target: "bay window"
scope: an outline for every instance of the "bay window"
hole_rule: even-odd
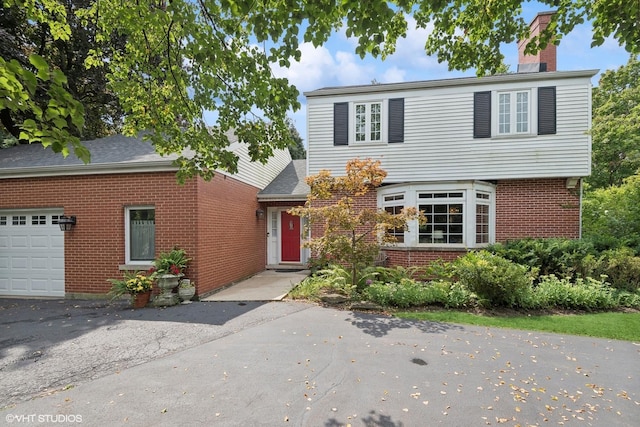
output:
[[[411,247],[441,247],[472,248],[485,246],[495,241],[495,185],[480,181],[468,181],[469,182],[421,184],[401,184],[384,187],[378,190],[378,202],[380,207],[390,213],[398,213],[406,206],[414,206],[424,215],[425,221],[420,225],[417,220],[409,222],[407,230],[392,230],[392,234],[398,238],[398,246]]]

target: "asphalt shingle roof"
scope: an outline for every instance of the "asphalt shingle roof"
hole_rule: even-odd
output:
[[[91,153],[91,163],[87,166],[103,164],[142,163],[157,161],[166,161],[168,164],[178,156],[174,155],[163,157],[156,153],[152,144],[139,138],[127,137],[120,135],[113,135],[101,139],[82,142]],[[12,169],[84,165],[84,163],[73,154],[73,149],[66,158],[59,153],[55,153],[49,148],[44,148],[39,144],[23,144],[0,150],[0,170]]]
[[[284,170],[263,190],[258,195],[259,199],[264,199],[287,198],[289,199],[297,197],[301,199],[305,199],[309,191],[309,186],[305,183],[306,171],[306,159],[294,160],[286,166]]]

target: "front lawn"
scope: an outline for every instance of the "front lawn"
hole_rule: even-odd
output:
[[[528,314],[511,314],[506,315],[494,314],[476,314],[453,310],[435,310],[433,311],[397,312],[393,313],[400,318],[475,325],[482,326],[508,328],[559,333],[640,342],[640,312],[607,312],[595,313],[534,315]]]

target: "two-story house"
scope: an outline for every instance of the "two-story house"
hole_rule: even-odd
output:
[[[551,45],[534,57],[523,55],[525,43],[520,43],[520,72],[494,76],[342,87],[329,87],[305,93],[308,103],[308,174],[313,175],[326,168],[336,174],[344,173],[345,161],[356,157],[379,159],[388,175],[376,198],[370,198],[364,203],[393,213],[410,206],[424,212],[427,224],[410,223],[407,230],[394,232],[399,243],[385,250],[392,264],[413,265],[439,258],[451,259],[465,250],[511,239],[529,237],[580,237],[581,188],[582,178],[590,174],[591,144],[588,132],[591,118],[591,79],[598,70],[556,72],[555,46]],[[533,33],[548,22],[549,13],[541,13],[532,22]]]

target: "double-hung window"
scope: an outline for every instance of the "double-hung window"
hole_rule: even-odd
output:
[[[368,103],[357,103],[354,105],[355,109],[355,142],[378,142],[382,141],[382,102],[370,102]]]
[[[126,254],[126,264],[149,264],[155,259],[155,211],[154,207],[143,206],[141,207],[126,207],[125,212]]]
[[[526,91],[498,92],[498,135],[522,134],[526,134],[530,133],[530,113],[531,109],[530,102],[530,93],[527,89]]]

